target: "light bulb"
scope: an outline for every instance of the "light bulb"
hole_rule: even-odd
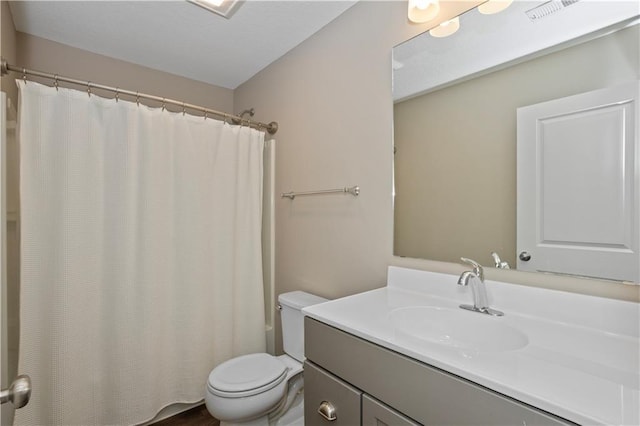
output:
[[[478,7],[478,11],[483,14],[494,14],[502,11],[511,5],[514,0],[489,0]]]
[[[438,15],[440,8],[439,0],[408,0],[408,19],[413,22],[418,23],[423,23],[429,21],[433,19]]]

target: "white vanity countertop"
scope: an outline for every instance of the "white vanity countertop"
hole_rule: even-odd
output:
[[[395,329],[389,316],[395,309],[418,306],[434,306],[458,309],[459,303],[471,303],[471,292],[465,287],[456,285],[458,276],[394,267],[390,266],[387,287],[335,300],[303,309],[306,315],[359,337],[444,370],[579,424],[640,425],[640,304],[491,281],[485,281],[491,307],[503,311],[506,315],[491,319],[518,330],[527,336],[529,344],[519,349],[502,352],[463,350],[404,336]],[[461,310],[467,315],[485,315]]]

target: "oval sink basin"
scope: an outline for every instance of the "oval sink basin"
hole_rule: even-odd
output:
[[[479,352],[500,352],[516,350],[525,347],[528,343],[528,337],[520,331],[500,321],[504,318],[492,317],[480,313],[468,312],[463,310],[431,306],[420,306],[416,307],[400,308],[390,312],[389,317],[396,331],[398,337],[410,338],[455,348],[471,350]]]

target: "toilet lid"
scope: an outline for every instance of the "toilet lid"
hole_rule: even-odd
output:
[[[247,391],[256,391],[251,394],[255,393],[265,387],[273,387],[282,381],[286,375],[287,368],[283,363],[274,356],[264,353],[258,353],[241,356],[231,359],[219,365],[210,373],[208,381],[209,385],[212,389],[226,393],[240,393],[247,397]]]

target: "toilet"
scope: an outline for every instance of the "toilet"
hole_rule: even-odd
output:
[[[206,389],[205,401],[208,411],[224,425],[232,425],[236,424],[256,426],[269,425],[303,425],[303,392],[304,330],[302,308],[327,301],[328,300],[302,291],[296,291],[282,294],[277,298],[280,305],[284,355],[276,356],[265,353],[257,353],[240,356],[224,362],[213,369],[208,378]]]

